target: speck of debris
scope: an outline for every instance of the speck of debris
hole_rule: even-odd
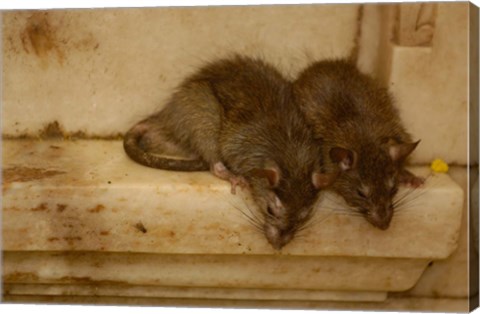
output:
[[[138,222],[135,226],[135,228],[143,233],[146,233],[147,231],[147,230],[143,224],[142,222]]]
[[[108,184],[111,184],[111,181],[108,181]]]

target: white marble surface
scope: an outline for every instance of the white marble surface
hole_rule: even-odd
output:
[[[249,289],[227,288],[211,288],[177,287],[139,286],[119,285],[108,285],[64,284],[60,285],[56,284],[6,284],[4,287],[5,293],[9,295],[34,295],[57,296],[69,295],[82,296],[111,296],[131,298],[131,297],[152,298],[186,299],[247,300],[272,300],[283,301],[287,300],[304,301],[315,301],[370,302],[381,302],[386,300],[387,292],[371,292],[329,291],[278,289]]]
[[[107,136],[128,130],[133,123],[163,106],[165,101],[179,82],[205,62],[234,53],[265,57],[287,74],[294,74],[307,64],[309,60],[330,57],[347,57],[354,46],[359,5],[353,4],[341,5],[315,5],[217,6],[190,8],[171,8],[71,10],[8,12],[3,12],[3,73],[2,114],[7,118],[3,120],[3,134],[16,135],[26,133],[36,135],[48,122],[58,121],[66,132],[82,131],[90,135]]]
[[[364,311],[427,312],[435,312],[444,313],[448,312],[461,313],[469,312],[469,299],[463,298],[414,298],[410,297],[404,298],[393,298],[389,297],[385,302],[340,302],[318,301],[266,301],[254,300],[250,301],[242,300],[220,300],[198,299],[176,299],[154,298],[129,298],[123,297],[67,296],[21,295],[12,295],[4,297],[6,302],[23,303],[88,304],[99,304],[141,306],[164,306],[187,307],[209,307],[232,308],[253,308],[296,309],[331,310]]]
[[[428,264],[428,260],[415,259],[332,257],[281,256],[275,255],[266,256],[252,255],[186,255],[90,252],[12,252],[6,251],[4,255],[3,274],[3,282],[10,284],[91,284],[123,285],[179,287],[240,288],[271,289],[308,289],[326,291],[376,292],[407,290],[414,285]]]
[[[315,218],[319,220],[279,253],[273,250],[262,235],[249,225],[238,209],[245,205],[242,197],[248,197],[245,193],[235,196],[229,194],[229,185],[206,172],[184,173],[156,170],[138,165],[127,158],[119,141],[24,141],[3,141],[4,196],[3,201],[3,244],[5,250],[74,250],[193,254],[236,254],[259,255],[267,254],[325,256],[353,256],[440,259],[448,257],[456,248],[461,219],[463,196],[463,190],[445,174],[433,174],[428,178],[425,186],[411,194],[413,201],[394,217],[391,227],[386,231],[377,230],[362,218],[339,214],[325,209],[329,200],[320,200]],[[424,167],[413,171],[426,175],[430,171]],[[145,233],[138,227],[139,222],[146,229]]]
[[[469,241],[469,234],[473,232],[469,227],[469,220],[472,224],[473,218],[469,214],[469,206],[466,198],[463,205],[463,211],[461,228],[458,242],[458,246],[454,253],[446,259],[432,262],[422,275],[414,288],[404,294],[404,296],[417,297],[443,297],[458,298],[467,297],[478,294],[478,288],[470,290],[469,285],[470,278],[478,278],[478,270],[475,266],[469,268],[468,263],[472,265],[478,265],[478,254],[473,247],[468,247],[474,245],[473,241]],[[468,176],[469,172],[466,167],[450,167],[449,174],[454,181],[461,186],[466,193],[468,185]],[[470,172],[470,181],[476,177],[474,173],[478,168],[473,168]],[[471,201],[474,196],[471,195]]]
[[[448,163],[465,165],[467,161],[468,123],[469,53],[469,3],[442,3],[437,5],[434,32],[431,47],[405,47],[394,45],[390,65],[391,72],[388,84],[400,109],[401,117],[405,122],[407,128],[413,135],[415,139],[422,139],[421,143],[411,156],[418,163],[429,163],[436,158],[442,158]]]

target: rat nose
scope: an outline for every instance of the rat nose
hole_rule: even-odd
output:
[[[293,235],[292,232],[279,229],[278,227],[271,225],[266,225],[265,232],[266,237],[271,246],[276,250],[280,250],[293,239]]]
[[[386,210],[382,210],[380,211],[375,211],[369,214],[367,220],[373,225],[378,228],[382,230],[384,230],[388,229],[391,221],[392,216],[390,211]]]

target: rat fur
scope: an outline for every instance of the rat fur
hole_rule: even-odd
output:
[[[124,137],[124,149],[132,159],[146,166],[168,170],[197,171],[210,169],[214,175],[232,182],[232,194],[238,184],[248,186],[255,202],[262,213],[263,221],[256,223],[264,233],[269,243],[276,249],[280,249],[293,239],[297,230],[309,220],[319,190],[329,185],[333,176],[322,173],[322,159],[319,145],[314,143],[312,132],[306,125],[303,115],[298,107],[293,104],[292,85],[272,66],[261,60],[237,55],[207,64],[183,82],[169,100],[164,109],[133,126]],[[153,152],[172,155],[181,154],[190,158],[180,160],[157,155]]]
[[[415,176],[404,168],[406,158],[420,142],[413,142],[401,121],[391,95],[372,78],[360,72],[353,63],[347,60],[325,60],[316,62],[301,72],[294,84],[294,96],[314,131],[315,138],[322,142],[322,149],[327,172],[339,174],[331,188],[343,197],[349,206],[356,211],[362,213],[371,224],[383,230],[388,229],[394,213],[394,204],[393,199],[397,192],[399,182],[418,188],[423,183],[423,179]]]

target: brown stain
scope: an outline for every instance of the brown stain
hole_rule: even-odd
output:
[[[48,209],[48,207],[47,203],[43,202],[45,203],[42,203],[35,207],[30,209],[32,211],[44,211]]]
[[[102,231],[101,230],[100,235],[105,236],[109,235],[110,234],[109,231]]]
[[[217,222],[213,223],[212,223],[207,226],[208,229],[217,230],[221,228],[222,228],[221,224]]]
[[[86,284],[90,283],[95,284],[101,284],[112,285],[124,284],[128,283],[123,281],[107,280],[95,280],[90,277],[86,276],[82,277],[72,276],[64,276],[58,279],[60,282],[69,283],[77,283]]]
[[[63,66],[65,59],[65,53],[57,34],[59,26],[53,27],[51,21],[51,17],[49,13],[40,11],[32,14],[27,20],[26,26],[20,35],[23,48],[26,53],[34,53],[38,58],[42,60],[44,65],[46,65],[51,55],[54,55],[59,64]]]
[[[18,28],[7,29],[4,42],[8,53],[17,55],[21,52],[36,56],[40,61],[43,68],[46,68],[53,61],[61,66],[65,64],[67,60],[79,52],[84,53],[96,54],[100,45],[93,32],[89,31],[81,17],[77,14],[73,12],[63,11],[27,11],[10,14],[10,16],[14,16],[18,21],[13,24]]]
[[[105,209],[105,206],[104,206],[100,204],[98,204],[98,205],[90,209],[87,210],[92,213],[97,213]]]
[[[9,282],[20,283],[18,282],[26,283],[37,282],[39,281],[39,277],[36,273],[30,272],[21,272],[15,271],[15,272],[8,274],[4,274],[3,277],[3,281],[5,282]]]
[[[45,125],[44,129],[40,131],[39,136],[42,138],[63,138],[65,132],[57,120],[54,121]]]
[[[47,240],[50,242],[58,241],[61,240],[57,237],[49,237]]]
[[[67,132],[63,127],[58,121],[55,120],[46,124],[45,124],[43,128],[39,130],[37,134],[33,134],[28,132],[20,134],[10,135],[12,134],[2,134],[2,138],[5,140],[15,139],[16,140],[22,139],[25,140],[38,140],[39,138],[44,139],[63,139],[68,140],[87,139],[110,140],[123,140],[123,134],[119,132],[108,135],[101,135],[89,134],[83,131]],[[50,148],[55,149],[62,149],[59,146],[51,145]]]
[[[67,208],[67,205],[63,204],[57,204],[57,211],[61,213],[62,212]]]
[[[18,166],[14,166],[9,168],[3,169],[2,173],[3,177],[3,184],[9,184],[13,182],[25,182],[29,181],[40,180],[51,177],[57,175],[66,173],[64,171],[50,170],[43,169],[39,168],[34,168]]]
[[[82,239],[82,238],[78,236],[71,236],[67,237],[64,237],[61,239],[65,240],[70,247],[73,248],[75,244],[75,242],[83,240]]]
[[[143,233],[147,233],[147,229],[145,227],[142,222],[137,222],[139,223],[135,224],[135,228],[141,232]]]

